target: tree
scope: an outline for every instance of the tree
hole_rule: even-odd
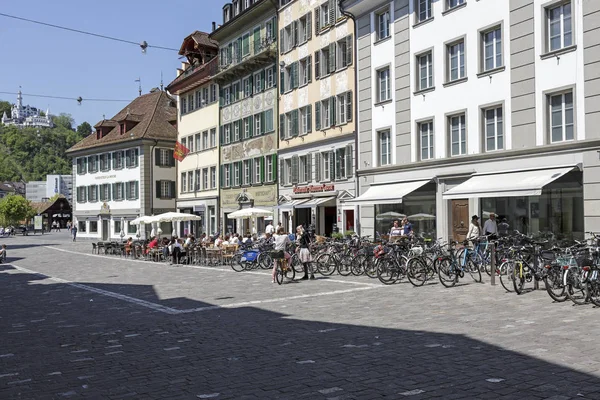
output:
[[[61,113],[60,115],[52,117],[54,124],[61,127],[71,130],[73,129],[74,120],[70,114],[65,113]]]
[[[6,101],[0,101],[0,117],[1,119],[5,111],[9,119],[11,116],[12,107],[11,103],[10,103]]]
[[[77,132],[80,137],[80,138],[84,138],[88,136],[88,135],[92,133],[92,129],[91,125],[87,122],[84,122],[77,127]]]
[[[19,195],[10,194],[1,199],[0,200],[0,217],[5,224],[16,224],[23,220],[31,218],[32,216],[36,214],[36,210],[31,205],[29,201],[23,197]]]

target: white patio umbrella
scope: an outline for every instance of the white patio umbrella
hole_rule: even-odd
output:
[[[130,224],[137,225],[143,224],[147,224],[152,223],[152,216],[141,216],[131,221]]]
[[[242,209],[228,214],[228,219],[247,218],[262,217],[269,216],[273,214],[273,212],[265,209],[255,208],[248,208]]]
[[[418,213],[413,215],[408,216],[408,219],[414,221],[418,221],[435,220],[436,218],[434,215],[422,213]]]
[[[150,221],[158,223],[165,222],[175,222],[184,221],[201,220],[201,217],[196,215],[184,213],[170,212],[165,213],[150,217]]]
[[[403,218],[407,215],[399,213],[390,211],[385,213],[379,214],[376,217],[377,220],[383,220],[398,219]]]

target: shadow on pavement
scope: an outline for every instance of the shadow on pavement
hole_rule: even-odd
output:
[[[60,283],[52,283],[41,276],[16,272],[4,265],[0,274],[0,331],[3,337],[0,346],[0,399],[32,399],[84,397],[92,398],[177,399],[205,398],[226,399],[362,399],[399,398],[420,399],[436,397],[446,399],[600,398],[600,381],[598,377],[512,351],[462,335],[299,320],[284,314],[253,307],[228,309],[222,308],[196,313],[172,315]],[[138,286],[128,291],[151,293],[143,299],[162,304],[151,286]],[[103,284],[101,288],[117,292],[127,285]],[[193,308],[212,307],[209,303],[193,301]],[[306,299],[317,307],[324,300]],[[190,299],[181,299],[189,307]],[[552,352],[552,342],[546,346]]]

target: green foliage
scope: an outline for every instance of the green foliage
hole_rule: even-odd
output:
[[[10,102],[4,101],[0,101],[0,119],[1,119],[5,111],[9,119],[11,116],[12,106]]]
[[[55,125],[59,126],[57,127],[62,127],[66,129],[72,130],[73,128],[74,120],[70,114],[62,113],[61,114],[57,116],[53,116],[52,119]]]
[[[344,235],[341,233],[335,233],[335,232],[331,234],[331,236],[332,238],[337,240],[342,239],[343,239]]]
[[[50,197],[48,201],[51,203],[52,203],[62,196],[60,193],[57,193],[55,194],[51,197]]]
[[[31,205],[29,201],[20,195],[8,195],[0,200],[0,219],[3,224],[16,224],[23,220],[32,218],[36,214],[36,210]]]
[[[28,181],[45,180],[45,176],[49,174],[72,174],[72,168],[71,162],[64,152],[83,138],[77,132],[58,125],[53,129],[41,128],[21,128],[0,125],[0,181]]]
[[[346,237],[351,237],[355,235],[355,232],[353,231],[345,231],[344,234]]]
[[[82,137],[87,137],[92,132],[92,128],[90,124],[88,122],[84,122],[78,126],[76,132]]]

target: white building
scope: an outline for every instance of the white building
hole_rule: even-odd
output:
[[[464,239],[472,214],[484,219],[492,211],[507,219],[512,229],[530,233],[548,231],[568,237],[582,238],[587,230],[600,230],[600,187],[598,150],[600,146],[600,87],[598,81],[600,66],[599,26],[600,2],[568,0],[476,1],[454,0],[385,1],[343,0],[342,7],[356,18],[359,98],[359,179],[362,234],[386,233],[391,222],[380,217],[389,212],[411,215],[420,214],[417,230],[435,237]]]
[[[141,215],[153,215],[175,210],[176,184],[176,170],[173,153],[177,135],[176,103],[166,92],[154,89],[149,93],[137,98],[111,119],[102,121],[95,125],[96,133],[87,137],[68,150],[68,155],[73,158],[73,171],[75,191],[73,207],[74,222],[78,224],[78,237],[106,240],[121,239],[121,231],[126,236],[136,236],[137,227],[128,222]],[[147,225],[139,233],[141,238],[148,238],[152,227]],[[170,223],[160,227],[166,233],[172,231]]]
[[[31,181],[26,183],[26,198],[31,201],[39,202],[43,202],[57,194],[62,194],[72,205],[73,195],[73,175],[47,175],[45,181]]]
[[[184,62],[177,77],[166,89],[178,97],[178,141],[190,151],[184,160],[178,163],[178,184],[177,209],[182,212],[200,216],[202,220],[179,223],[179,235],[192,234],[198,236],[203,233],[213,234],[218,231],[219,201],[219,87],[211,78],[217,72],[218,62],[218,44],[209,38],[207,33],[197,31],[184,39],[179,54],[187,57],[188,62]]]
[[[45,127],[52,128],[54,125],[50,117],[49,111],[48,109],[43,117],[40,110],[29,105],[23,106],[22,97],[22,92],[19,90],[17,94],[17,102],[12,107],[10,119],[5,112],[1,120],[2,124],[7,125],[13,125],[23,127]]]

